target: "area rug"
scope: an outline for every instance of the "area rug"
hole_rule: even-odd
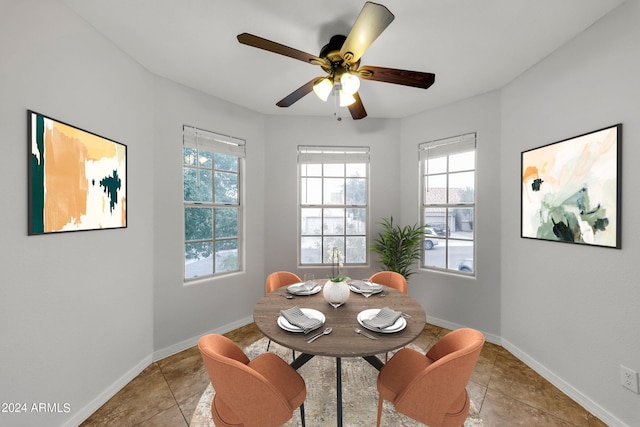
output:
[[[377,411],[377,395],[376,382],[378,371],[362,358],[342,358],[343,413],[343,426],[350,427],[375,426]],[[307,396],[304,403],[306,426],[313,427],[336,426],[336,372],[335,359],[327,357],[315,357],[298,370],[305,381],[307,388]],[[210,384],[201,397],[190,423],[190,427],[215,427],[210,411],[211,402],[215,392]],[[383,410],[382,426],[424,427],[424,425],[396,412],[391,404],[385,400]],[[262,338],[243,350],[251,360],[266,350],[268,339]],[[291,350],[272,342],[269,350],[290,363],[292,356]],[[473,403],[464,427],[484,427]],[[296,410],[292,419],[283,426],[289,427],[300,426],[300,412]],[[416,350],[423,352],[425,351],[410,344]]]

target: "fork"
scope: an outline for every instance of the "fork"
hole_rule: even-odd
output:
[[[358,328],[354,328],[354,332],[355,332],[358,334],[364,335],[366,337],[370,339],[375,340],[378,338],[376,337],[375,337],[365,332]]]

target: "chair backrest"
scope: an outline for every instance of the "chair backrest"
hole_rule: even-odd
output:
[[[215,393],[211,408],[213,420],[217,426],[237,425],[250,426],[265,426],[265,420],[269,420],[269,425],[279,426],[291,418],[293,408],[289,404],[286,398],[279,392],[277,388],[262,375],[249,366],[250,361],[241,349],[232,341],[222,335],[210,334],[199,338],[198,346]]]
[[[285,271],[279,271],[271,273],[267,276],[265,284],[265,290],[267,294],[278,288],[292,284],[302,282],[299,276],[291,272]]]
[[[370,282],[379,284],[391,287],[396,289],[404,293],[408,293],[408,288],[406,279],[400,274],[396,272],[390,271],[382,271],[373,274],[369,279]]]
[[[449,333],[439,340],[425,355],[431,363],[410,382],[394,403],[397,410],[428,425],[439,426],[459,426],[463,424],[469,409],[469,399],[466,388],[474,369],[485,341],[483,334],[473,329],[462,328]]]

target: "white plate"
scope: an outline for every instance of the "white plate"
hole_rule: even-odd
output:
[[[372,293],[372,294],[376,294],[382,292],[384,288],[383,287],[382,285],[374,284],[370,282],[362,282],[372,285],[376,288]],[[363,292],[356,287],[351,285],[349,285],[349,286],[350,290],[354,292],[355,293],[361,294]]]
[[[311,291],[304,291],[299,290],[304,284],[305,283],[296,283],[291,285],[287,286],[287,291],[292,294],[300,296],[301,295],[313,295],[318,293],[322,289],[321,285],[317,284],[316,285],[315,287],[311,289]],[[298,289],[297,291],[296,289],[297,287]]]
[[[407,323],[405,317],[400,317],[393,325],[382,330],[374,328],[369,328],[365,323],[364,325],[363,320],[370,319],[374,317],[379,313],[380,309],[368,309],[359,313],[357,316],[358,323],[365,328],[376,332],[385,333],[394,333],[402,330],[406,327]]]
[[[290,332],[303,332],[303,329],[293,325],[289,322],[281,315],[277,318],[277,324],[283,329]],[[321,320],[322,324],[324,325],[326,319],[324,314],[318,310],[307,308],[301,308],[301,311],[308,317]]]

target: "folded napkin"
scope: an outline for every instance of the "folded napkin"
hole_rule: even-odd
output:
[[[382,289],[382,286],[380,285],[359,280],[355,280],[350,282],[350,285],[356,289],[362,292],[363,291],[370,291],[375,292]]]
[[[388,307],[384,307],[372,318],[362,320],[363,324],[372,329],[377,330],[383,330],[395,324],[396,321],[402,316],[402,312],[394,310]]]
[[[289,309],[280,311],[281,314],[289,323],[302,329],[305,334],[322,326],[323,324],[320,319],[311,318],[304,314],[298,306],[295,306]]]
[[[287,288],[290,292],[295,293],[306,293],[310,292],[320,285],[312,281],[308,281],[303,283],[291,285]]]

